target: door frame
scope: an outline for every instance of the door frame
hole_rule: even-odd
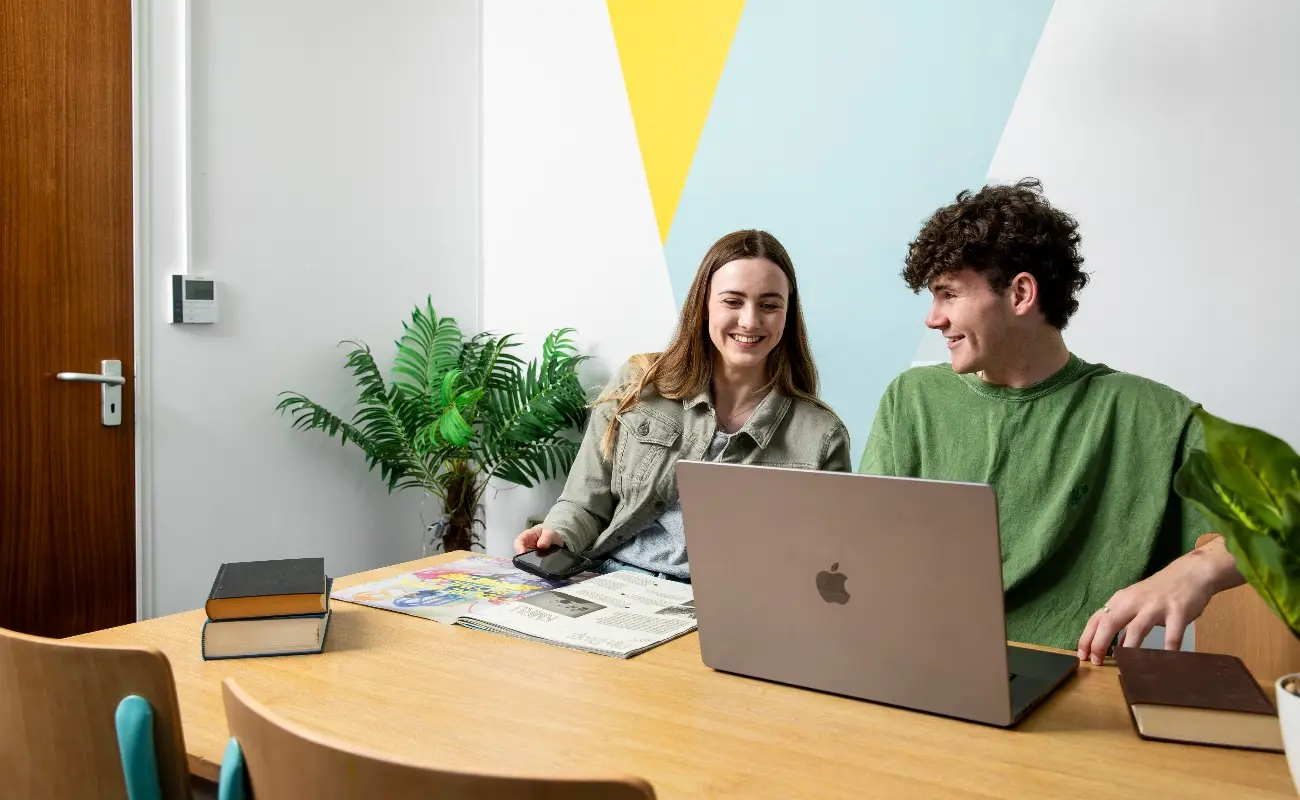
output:
[[[190,0],[131,0],[133,284],[134,397],[136,606],[137,619],[149,619],[156,615],[152,467],[153,457],[152,334],[163,305],[155,299],[154,290],[163,291],[159,264],[171,264],[169,272],[189,273],[191,260],[190,200]]]
[[[149,170],[147,137],[149,74],[147,17],[150,7],[148,0],[131,0],[132,169],[133,271],[133,328],[134,372],[132,376],[134,397],[134,474],[136,617],[141,620],[151,617],[153,612],[152,581],[151,475],[150,398],[149,340],[151,328],[149,324],[149,222],[146,217]]]

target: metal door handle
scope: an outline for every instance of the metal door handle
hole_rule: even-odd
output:
[[[125,378],[120,376],[84,373],[68,372],[59,372],[56,377],[60,380],[76,382],[83,382],[98,383],[114,385],[125,385]]]
[[[101,423],[106,426],[120,426],[122,422],[122,386],[127,382],[122,373],[122,365],[120,360],[102,360],[101,365],[101,373],[97,374],[72,372],[60,372],[55,376],[60,380],[74,382],[95,383],[100,384],[101,394]]]

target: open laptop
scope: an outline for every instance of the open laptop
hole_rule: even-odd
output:
[[[987,485],[681,460],[676,466],[703,661],[713,669],[999,726],[1013,726],[1077,670],[1077,657],[1013,646],[1007,644],[996,496]]]

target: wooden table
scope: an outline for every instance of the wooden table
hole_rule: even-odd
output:
[[[214,781],[228,736],[219,683],[229,675],[273,710],[296,722],[412,759],[455,768],[523,774],[636,774],[650,781],[661,798],[766,797],[976,797],[1263,798],[1296,797],[1283,755],[1143,741],[1134,733],[1113,666],[1082,666],[1078,674],[1015,729],[1005,730],[714,672],[702,664],[694,633],[626,661],[581,653],[337,601],[325,652],[318,655],[203,662],[200,656],[201,609],[76,637],[85,641],[153,646],[166,653],[174,669],[191,771]],[[337,579],[338,588],[398,574],[461,555],[451,554]]]

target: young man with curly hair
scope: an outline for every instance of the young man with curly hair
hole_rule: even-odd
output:
[[[1154,626],[1166,625],[1165,648],[1178,649],[1186,624],[1198,617],[1213,594],[1243,582],[1220,538],[1196,550],[1194,541],[1209,529],[1199,515],[1172,491],[1173,476],[1192,448],[1201,446],[1202,431],[1192,412],[1198,405],[1165,385],[1080,359],[1067,348],[1062,332],[1078,307],[1077,294],[1086,284],[1077,221],[1048,203],[1037,180],[1025,179],[1013,185],[989,185],[936,211],[910,245],[902,277],[915,293],[928,288],[933,300],[925,324],[946,338],[952,364],[913,368],[894,379],[883,396],[858,470],[864,473],[992,484],[997,491],[1009,639],[1079,651],[1079,657],[1100,664],[1115,636],[1124,628],[1124,646],[1138,646]]]

